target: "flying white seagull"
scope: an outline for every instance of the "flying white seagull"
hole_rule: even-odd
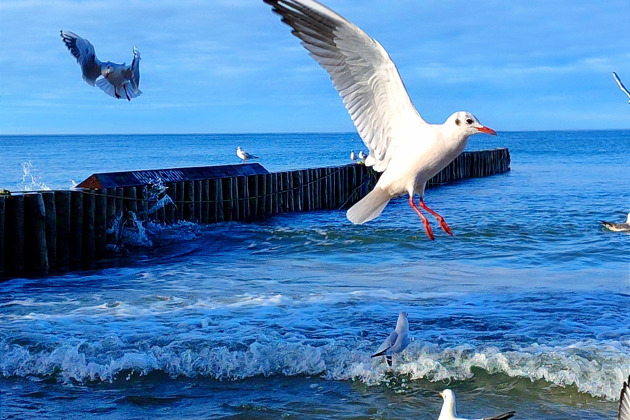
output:
[[[387,362],[389,366],[392,366],[392,359],[393,355],[401,353],[410,344],[411,340],[409,336],[409,332],[408,313],[404,312],[400,312],[395,329],[381,345],[375,353],[371,357],[385,356]]]
[[[456,406],[456,398],[454,392],[449,389],[445,389],[444,391],[439,393],[442,397],[444,401],[438,420],[469,420],[464,418],[458,417]],[[515,411],[511,411],[506,413],[495,416],[489,417],[485,417],[482,419],[477,420],[505,420],[510,418],[515,415]]]
[[[630,212],[628,215],[625,223],[618,223],[605,221],[601,221],[604,227],[611,231],[620,232],[630,232]]]
[[[243,165],[246,161],[246,160],[253,159],[258,159],[258,157],[250,154],[245,151],[239,146],[236,153],[239,158],[243,160],[242,161]]]
[[[626,87],[623,84],[618,76],[614,71],[613,73],[612,73],[615,80],[622,91],[630,98],[630,93]],[[629,102],[630,104],[630,99]]]
[[[94,86],[95,84],[107,94],[118,99],[124,97],[129,101],[143,93],[139,90],[140,76],[140,53],[134,46],[133,51],[134,57],[131,65],[112,63],[114,62],[102,62],[96,58],[94,47],[88,40],[80,37],[72,32],[61,30],[60,34],[64,43],[81,67],[83,78],[88,84]]]
[[[425,205],[423,199],[426,182],[446,166],[463,151],[469,136],[479,133],[497,135],[495,131],[480,124],[476,117],[467,112],[458,112],[449,117],[444,124],[430,124],[425,122],[414,107],[394,64],[383,47],[358,27],[330,9],[314,0],[263,0],[273,7],[273,11],[282,16],[282,21],[294,29],[292,33],[300,39],[310,54],[329,74],[369,152],[365,164],[383,173],[374,190],[347,211],[348,220],[356,224],[363,224],[379,216],[391,198],[408,193],[410,207],[420,216],[429,238],[434,240],[434,234],[428,221],[415,204],[414,195],[420,195],[419,206],[437,218],[443,230],[452,235],[451,229],[440,215]]]
[[[621,392],[618,413],[618,420],[630,420],[630,374],[627,380],[623,384]]]

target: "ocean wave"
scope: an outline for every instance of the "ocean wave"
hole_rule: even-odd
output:
[[[467,345],[444,348],[431,343],[414,341],[400,357],[394,359],[393,372],[380,360],[371,358],[367,342],[356,338],[355,343],[343,343],[333,340],[307,340],[275,338],[265,342],[245,339],[227,346],[198,339],[172,342],[164,345],[144,344],[131,349],[125,341],[111,335],[94,343],[86,341],[72,344],[57,343],[49,345],[1,342],[0,376],[5,377],[54,377],[61,381],[73,383],[108,382],[162,372],[172,377],[205,378],[227,381],[235,381],[258,376],[318,376],[327,380],[345,380],[360,381],[369,386],[386,384],[392,375],[407,376],[410,380],[449,381],[463,381],[475,377],[475,370],[544,382],[561,387],[575,387],[579,392],[612,400],[618,399],[620,386],[630,370],[630,342],[609,341],[603,342],[588,341],[559,346],[533,345],[503,350],[495,346],[478,347]]]

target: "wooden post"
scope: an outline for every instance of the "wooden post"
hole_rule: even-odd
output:
[[[197,223],[201,223],[202,219],[202,182],[199,180],[194,181],[194,211],[195,217],[194,221]]]
[[[67,191],[56,191],[54,195],[55,199],[56,217],[56,231],[57,235],[56,248],[56,267],[63,267],[68,265],[70,261],[70,247],[71,225],[71,192],[66,190]]]
[[[259,194],[258,183],[258,175],[252,175],[246,177],[246,181],[248,186],[249,204],[249,217],[253,219],[257,218],[259,210],[258,201]]]
[[[216,220],[220,222],[221,221],[225,220],[224,210],[223,195],[223,184],[221,179],[215,179],[213,180],[215,192],[214,196],[215,198],[215,210]]]
[[[266,208],[265,215],[269,216],[273,214],[273,174],[265,174],[265,184],[266,194],[265,192]]]
[[[83,250],[83,191],[77,190],[73,190],[71,193],[70,227],[70,238],[69,242],[70,250],[70,262],[79,262],[82,260]]]
[[[239,193],[238,177],[233,177],[231,182],[232,188],[232,196],[233,206],[232,208],[233,212],[232,216],[232,220],[236,221],[240,220],[239,216],[240,212]]]
[[[44,202],[46,218],[46,237],[49,267],[53,268],[57,267],[57,215],[55,201],[55,192],[51,191],[47,191],[41,193]]]
[[[137,192],[136,187],[124,187],[124,198],[125,208],[130,211],[137,215],[138,213]],[[123,214],[123,220],[126,216],[126,214]]]
[[[137,215],[139,220],[146,221],[149,219],[148,210],[149,210],[148,203],[149,194],[148,193],[148,185],[144,185],[136,187],[137,199],[137,204],[138,210]]]
[[[210,180],[202,180],[201,183],[201,214],[200,221],[205,224],[210,223],[211,219],[210,214]]]
[[[5,270],[8,274],[12,272],[21,273],[24,269],[24,230],[25,226],[24,211],[24,195],[12,195],[5,197],[5,240],[6,248],[4,249],[5,257]]]
[[[96,194],[95,199],[95,247],[96,257],[104,257],[107,253],[107,224],[108,202],[107,192],[104,189],[99,191],[95,191]]]
[[[4,272],[4,265],[5,255],[4,257],[5,249],[5,197],[0,195],[0,277],[1,279]]]
[[[294,212],[296,207],[296,195],[294,189],[294,178],[295,172],[293,171],[289,171],[291,172],[287,172],[288,190],[289,190],[288,197],[289,206],[288,210],[291,212]]]
[[[83,260],[90,261],[94,260],[96,255],[95,232],[95,201],[94,190],[85,190],[83,194]]]
[[[279,204],[279,190],[278,177],[278,173],[273,173],[272,175],[271,173],[272,185],[272,193],[273,199],[272,197],[273,214],[278,214],[280,209]]]
[[[178,182],[176,189],[176,200],[175,202],[177,206],[176,213],[176,220],[178,221],[185,220],[184,216],[185,196],[185,182]]]
[[[170,198],[173,204],[168,204],[165,208],[165,222],[168,224],[172,224],[176,223],[176,212],[178,207],[176,203],[177,197],[177,183],[168,183],[166,193]]]
[[[185,221],[194,222],[195,217],[194,206],[194,181],[184,181],[184,214],[183,216]]]
[[[47,243],[46,238],[46,217],[45,206],[42,195],[38,193],[30,193],[24,195],[24,216],[25,220],[24,231],[24,267],[26,271],[45,271],[49,270]]]
[[[240,192],[241,190],[241,200],[240,198],[241,205],[240,220],[246,220],[250,217],[249,198],[249,187],[248,182],[246,176],[238,176],[237,180],[239,187]]]
[[[223,204],[224,220],[229,221],[233,221],[233,207],[234,205],[233,200],[233,196],[232,177],[227,177],[222,179],[223,200]]]

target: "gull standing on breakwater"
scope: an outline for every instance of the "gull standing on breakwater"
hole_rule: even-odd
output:
[[[80,37],[72,32],[63,30],[59,32],[64,43],[81,67],[83,78],[86,82],[92,86],[96,85],[107,94],[118,99],[122,98],[123,91],[127,100],[130,101],[143,93],[139,90],[140,76],[140,53],[134,46],[133,51],[134,57],[131,65],[122,64],[118,64],[111,62],[101,62],[96,57],[93,45],[86,39]]]
[[[444,124],[430,124],[424,121],[413,105],[395,66],[385,49],[376,41],[355,25],[327,7],[314,0],[263,0],[273,7],[273,11],[282,16],[282,21],[293,28],[293,33],[316,61],[328,72],[369,152],[365,164],[383,173],[373,191],[347,211],[347,218],[355,224],[363,224],[379,216],[391,198],[408,193],[410,207],[420,216],[429,239],[435,239],[431,226],[414,202],[414,194],[420,195],[419,206],[436,217],[444,231],[452,235],[451,229],[440,215],[425,205],[423,198],[426,182],[444,168],[462,152],[469,136],[479,133],[496,135],[495,131],[480,124],[476,117],[467,112],[457,112],[449,117]]]
[[[250,154],[245,151],[239,146],[236,153],[239,158],[242,159],[242,164],[243,164],[249,159],[258,159],[258,157]]]
[[[615,72],[612,72],[613,76],[616,82],[622,91],[630,98],[630,93],[626,87],[623,84],[618,76]],[[630,104],[630,99],[629,102]]]
[[[630,232],[630,212],[628,215],[625,223],[618,223],[605,221],[601,221],[602,225],[606,228],[611,231],[620,232]]]
[[[444,401],[438,420],[468,420],[464,418],[458,417],[456,407],[456,398],[454,392],[449,389],[448,388],[438,394],[444,399]],[[506,413],[495,416],[489,417],[485,417],[482,419],[477,420],[505,420],[510,418],[515,415],[515,411],[511,411]]]
[[[408,312],[400,312],[395,329],[381,345],[376,352],[371,357],[385,356],[387,362],[389,366],[392,366],[392,359],[393,355],[401,353],[410,344],[411,340],[409,336]]]
[[[354,150],[352,150],[350,156],[351,161],[355,162],[356,160],[356,156]]]

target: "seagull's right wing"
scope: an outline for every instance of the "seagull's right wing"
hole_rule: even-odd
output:
[[[425,124],[413,105],[393,61],[382,46],[358,27],[333,11],[314,0],[263,0],[273,7],[273,11],[282,16],[282,21],[294,29],[292,33],[302,40],[302,44],[316,61],[328,72],[335,87],[339,93],[359,133],[370,152],[374,169],[378,171],[385,170],[396,148],[418,124]]]
[[[620,396],[618,415],[617,420],[630,420],[630,374],[627,380],[623,385]]]
[[[87,40],[80,37],[72,32],[63,30],[59,32],[64,43],[81,67],[83,78],[88,84],[94,86],[96,80],[101,74],[101,62],[96,57],[93,45]]]
[[[628,96],[630,97],[630,93],[626,87],[623,84],[618,76],[615,72],[612,72],[613,76],[616,82],[619,86],[622,91]]]
[[[134,47],[133,51],[134,57],[130,68],[131,70],[131,76],[130,81],[132,86],[135,93],[139,92],[140,74],[140,52]]]

